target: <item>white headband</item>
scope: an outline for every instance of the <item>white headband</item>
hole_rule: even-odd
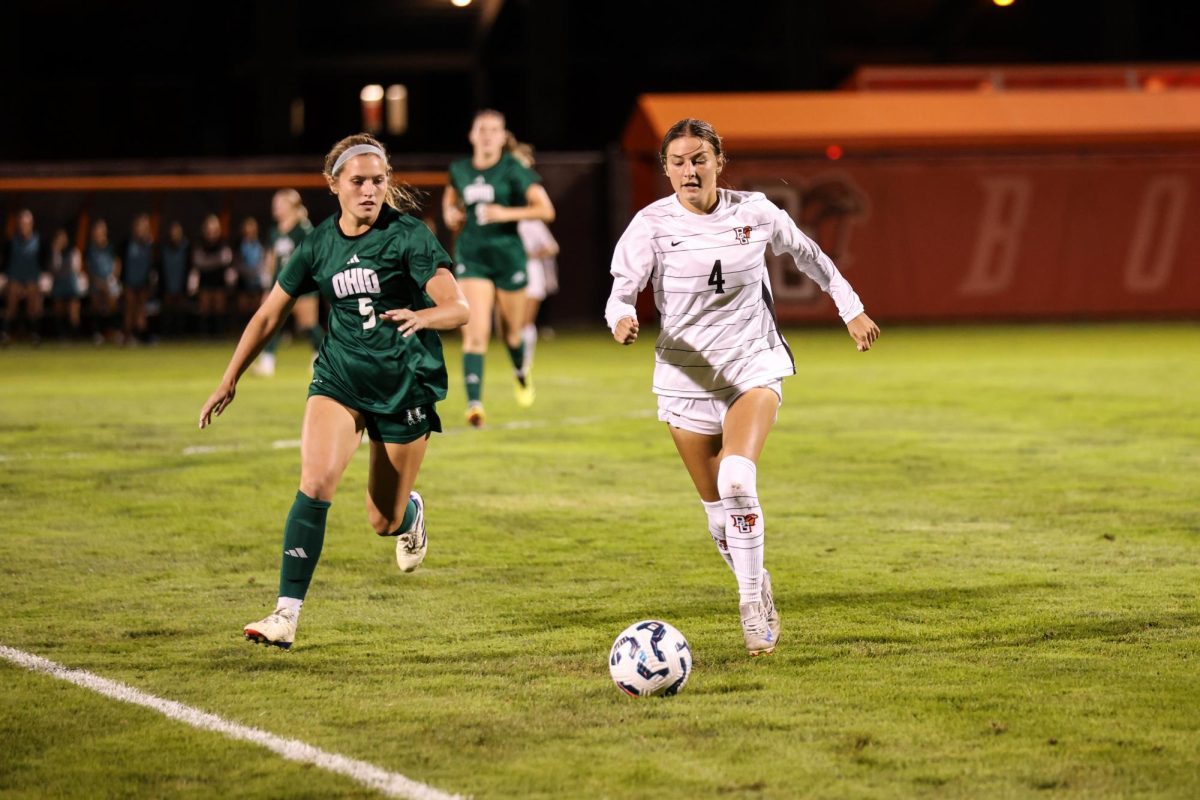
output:
[[[333,167],[331,174],[336,176],[346,161],[354,157],[365,154],[372,154],[377,155],[387,166],[387,158],[385,153],[380,148],[370,144],[359,144],[348,148],[338,157]]]

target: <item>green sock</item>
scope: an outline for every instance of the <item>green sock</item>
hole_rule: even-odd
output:
[[[287,519],[284,531],[284,553],[281,567],[279,596],[303,600],[310,584],[323,544],[328,509],[332,503],[311,498],[298,491]]]
[[[417,513],[417,507],[415,501],[410,497],[401,523],[397,530],[398,534],[406,532],[411,528],[415,521]]]
[[[484,354],[464,353],[463,358],[463,366],[464,378],[468,400],[470,402],[481,402],[484,366]]]
[[[279,334],[278,332],[272,336],[264,348],[262,352],[267,354],[274,355],[278,346]]]
[[[306,329],[304,332],[309,340],[314,352],[318,352],[323,341],[324,337],[324,331],[319,325],[314,327]]]
[[[514,368],[518,375],[523,377],[524,373],[525,345],[523,341],[516,346],[508,346],[507,349]]]

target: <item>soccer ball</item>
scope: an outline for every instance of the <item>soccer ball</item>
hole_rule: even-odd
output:
[[[610,673],[618,688],[631,696],[638,697],[675,695],[686,684],[692,668],[692,653],[684,636],[675,628],[666,622],[655,620],[644,620],[629,626],[615,640],[610,651],[609,662]]]

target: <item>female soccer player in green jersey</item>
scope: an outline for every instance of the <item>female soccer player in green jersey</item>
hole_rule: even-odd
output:
[[[324,175],[341,211],[317,226],[292,255],[269,295],[247,325],[219,385],[200,410],[199,427],[205,428],[233,402],[237,381],[285,319],[300,296],[318,290],[330,306],[329,330],[316,360],[302,427],[300,486],[285,525],[279,596],[274,613],[243,628],[247,639],[288,649],[293,643],[300,610],[322,548],[328,507],[365,429],[370,439],[370,463],[365,505],[371,526],[380,536],[397,536],[397,562],[405,573],[416,569],[426,554],[426,537],[423,500],[413,489],[431,432],[442,430],[434,404],[446,396],[447,376],[438,330],[458,329],[467,322],[470,308],[451,271],[452,261],[421,219],[404,212],[416,206],[410,194],[393,185],[386,152],[377,140],[364,134],[343,138],[325,158]]]
[[[526,256],[516,223],[528,219],[552,222],[556,212],[536,172],[522,165],[509,151],[515,142],[506,130],[503,114],[489,109],[476,114],[469,136],[473,149],[472,157],[452,163],[443,197],[443,216],[447,227],[458,233],[455,249],[457,275],[470,307],[470,319],[463,333],[463,370],[468,400],[467,419],[474,428],[483,426],[482,390],[484,359],[490,335],[494,308],[498,308],[505,341],[513,365],[517,403],[526,408],[535,400],[531,375],[526,373],[522,330],[525,316]]]

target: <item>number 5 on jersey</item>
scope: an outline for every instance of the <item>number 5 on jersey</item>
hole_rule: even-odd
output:
[[[725,281],[723,277],[721,261],[718,258],[715,262],[707,283],[711,286],[715,286],[715,293],[718,294],[724,293],[724,288]]]
[[[372,329],[376,324],[376,316],[372,304],[371,298],[365,297],[359,297],[359,313],[363,316],[368,318],[361,324],[364,330]]]

